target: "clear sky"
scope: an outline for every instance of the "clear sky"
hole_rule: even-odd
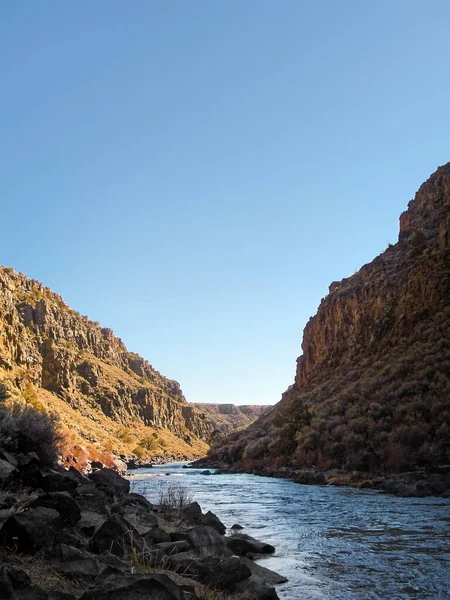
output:
[[[115,331],[131,349],[146,357],[160,372],[180,382],[188,400],[200,402],[275,403],[293,379],[304,326],[333,281],[350,275],[397,239],[398,217],[422,181],[450,158],[450,2],[446,0],[291,0],[156,0],[30,1],[0,3],[0,167],[1,211],[0,262],[39,280],[61,294],[73,308]]]

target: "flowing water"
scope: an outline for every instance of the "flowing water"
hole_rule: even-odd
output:
[[[278,596],[283,600],[354,599],[368,600],[377,599],[395,600],[400,599],[450,598],[450,500],[437,498],[396,498],[369,490],[299,485],[286,480],[261,477],[246,474],[205,476],[195,469],[182,469],[182,465],[175,464],[134,471],[131,479],[133,491],[144,494],[150,501],[157,502],[161,489],[173,482],[182,483],[205,511],[212,510],[229,528],[236,522],[245,527],[244,532],[276,546],[276,555],[259,560],[260,564],[276,571],[289,578],[288,582],[277,587]]]

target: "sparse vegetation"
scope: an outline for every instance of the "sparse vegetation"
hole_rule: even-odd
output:
[[[56,416],[36,410],[33,406],[24,406],[18,403],[13,403],[8,408],[4,406],[0,409],[0,447],[8,451],[17,453],[24,452],[36,452],[43,465],[53,465],[57,459],[57,452],[56,447],[60,439],[58,432],[58,421]]]

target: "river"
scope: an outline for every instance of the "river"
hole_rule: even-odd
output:
[[[194,469],[183,469],[179,463],[134,471],[131,479],[132,491],[144,494],[149,500],[157,503],[161,489],[173,482],[182,483],[204,511],[211,510],[230,528],[236,522],[245,527],[244,532],[276,546],[276,555],[257,561],[289,578],[288,582],[276,587],[279,598],[285,600],[345,599],[376,600],[450,598],[450,500],[437,498],[397,498],[369,490],[301,485],[285,480],[243,474],[206,476]]]

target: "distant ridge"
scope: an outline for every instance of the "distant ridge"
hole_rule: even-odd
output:
[[[193,405],[201,412],[205,414],[213,428],[213,439],[217,439],[221,436],[229,434],[233,431],[247,427],[253,422],[270,407],[266,405],[238,405],[223,403],[194,403]]]

